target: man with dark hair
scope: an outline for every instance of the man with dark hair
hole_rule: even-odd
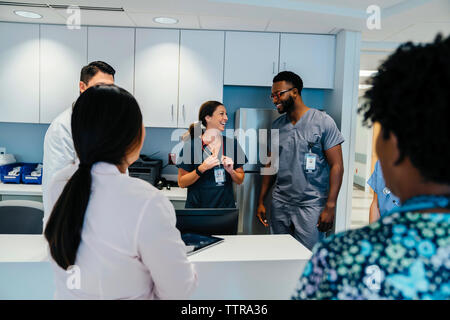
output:
[[[101,81],[95,81],[94,80],[95,84],[90,83],[92,78],[96,76],[99,77],[100,75],[103,81],[105,77],[111,80],[108,75],[112,76],[114,81],[115,70],[108,64],[102,61],[94,61],[85,66],[81,69],[80,78],[80,94],[86,90],[87,88],[96,84],[100,84]],[[97,73],[100,72],[100,74]]]
[[[332,118],[324,112],[306,106],[302,100],[301,93],[303,86],[303,81],[297,74],[284,70],[274,77],[271,97],[279,113],[284,114],[273,122],[272,129],[279,129],[279,166],[277,174],[272,176],[266,174],[263,178],[257,212],[258,219],[267,227],[266,210],[263,200],[275,181],[271,209],[270,227],[271,233],[280,234],[291,234],[301,243],[310,250],[323,235],[333,227],[337,199],[343,176],[343,164],[341,144],[345,141]]]
[[[49,208],[48,202],[47,187],[51,179],[56,172],[66,166],[75,162],[77,158],[72,138],[71,127],[71,118],[73,105],[53,120],[46,133],[44,141],[43,170],[42,175],[44,214],[44,228],[47,219],[51,212],[52,208]],[[94,61],[85,66],[81,69],[79,86],[80,94],[90,87],[99,84],[113,84],[114,80],[115,70],[107,63],[100,61]]]
[[[450,156],[450,125],[450,92],[447,87],[450,80],[450,37],[438,36],[433,43],[415,45],[410,42],[401,45],[379,68],[377,73],[371,79],[372,87],[366,93],[367,102],[358,110],[364,113],[364,125],[377,123],[382,127],[376,141],[376,148],[386,185],[400,199],[401,204],[369,226],[339,234],[326,239],[313,248],[313,256],[306,266],[293,298],[300,299],[421,299],[450,300]]]

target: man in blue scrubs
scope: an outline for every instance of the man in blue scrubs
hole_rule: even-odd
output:
[[[379,161],[377,161],[373,172],[367,183],[372,188],[374,192],[374,196],[370,208],[369,219],[369,223],[372,223],[376,221],[394,208],[400,206],[400,199],[393,194],[391,192],[386,186],[381,167]]]
[[[324,233],[332,229],[334,223],[336,203],[342,181],[343,171],[343,164],[341,144],[345,141],[332,118],[324,112],[306,106],[303,102],[301,95],[303,84],[302,79],[293,72],[283,71],[274,77],[271,97],[281,116],[273,122],[272,129],[279,129],[279,168],[277,174],[272,176],[268,175],[263,176],[262,184],[257,212],[258,219],[268,228],[269,224],[266,219],[266,209],[263,203],[265,196],[275,181],[271,208],[270,229],[273,234],[291,234],[306,247],[311,250]]]

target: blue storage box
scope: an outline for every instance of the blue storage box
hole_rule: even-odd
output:
[[[4,183],[14,183],[18,184],[21,182],[21,178],[22,168],[21,163],[14,163],[12,164],[11,164],[0,166],[0,180]],[[16,167],[20,167],[20,169],[17,175],[9,175],[9,173]]]
[[[22,179],[21,178],[22,183],[27,184],[42,184],[42,170],[40,175],[32,175],[32,172],[36,170],[39,164],[35,163],[24,163],[22,166],[22,171],[21,175]]]

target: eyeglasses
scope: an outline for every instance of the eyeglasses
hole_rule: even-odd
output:
[[[272,100],[275,96],[276,97],[279,99],[281,96],[283,94],[295,88],[296,87],[292,87],[292,88],[281,91],[276,92],[271,94],[270,97]]]

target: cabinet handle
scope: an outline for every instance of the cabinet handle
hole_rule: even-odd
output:
[[[283,66],[284,71],[286,71],[286,61],[285,63],[284,61]]]
[[[185,121],[185,106],[183,103],[182,108],[183,118]]]
[[[275,62],[273,62],[273,74],[275,74]]]
[[[171,117],[173,121],[174,119],[174,106],[172,103],[171,108]]]

